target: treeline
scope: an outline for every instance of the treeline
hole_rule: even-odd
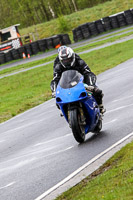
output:
[[[110,1],[108,0],[0,0],[0,29],[10,26],[14,24],[21,24],[21,28],[23,27],[27,27],[33,25],[34,25],[48,21],[61,15],[67,15],[82,9],[88,8],[103,2]]]

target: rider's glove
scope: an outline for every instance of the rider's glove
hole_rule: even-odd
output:
[[[87,91],[93,92],[94,88],[94,86],[88,85],[84,83],[84,86]]]

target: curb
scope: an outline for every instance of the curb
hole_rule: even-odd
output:
[[[118,151],[127,144],[131,142],[133,139],[133,132],[117,142],[113,145],[98,155],[96,156],[87,163],[71,174],[63,180],[53,187],[51,188],[35,199],[36,200],[52,200],[54,199],[69,189],[77,184],[95,171],[101,166]]]

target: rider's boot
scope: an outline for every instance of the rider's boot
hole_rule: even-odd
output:
[[[100,104],[99,106],[98,104],[100,111],[100,113],[103,114],[107,111],[106,110],[103,105],[104,104]]]

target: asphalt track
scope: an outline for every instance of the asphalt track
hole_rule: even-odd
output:
[[[124,138],[133,132],[133,66],[133,58],[111,69],[106,71],[98,76],[98,81],[97,83],[104,92],[104,103],[107,110],[104,117],[102,131],[100,135],[95,136],[91,133],[86,136],[86,140],[84,144],[80,145],[74,140],[71,130],[63,117],[60,117],[60,111],[56,108],[54,99],[48,101],[13,118],[12,119],[0,124],[0,200],[24,200],[47,199],[41,194],[44,194],[71,174],[72,174],[91,160],[96,157],[116,143]]]

